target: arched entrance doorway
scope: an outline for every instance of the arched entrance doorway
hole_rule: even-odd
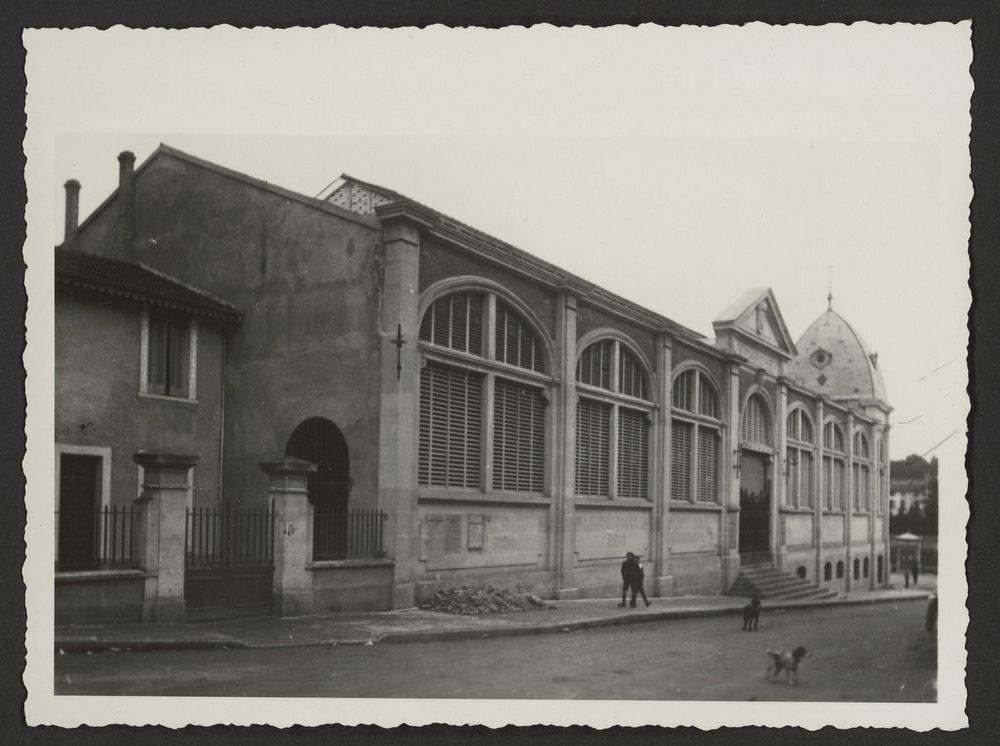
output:
[[[314,509],[313,538],[313,560],[341,559],[347,555],[348,519],[348,506],[351,481],[348,449],[346,441],[337,426],[324,418],[315,417],[306,420],[296,427],[286,444],[285,455],[309,461],[317,465],[317,471],[308,477],[309,499]]]
[[[741,449],[739,454],[740,480],[739,547],[742,564],[770,562],[771,506],[772,480],[770,473],[773,450],[773,428],[768,406],[759,394],[754,394],[747,399],[741,419],[740,432]]]

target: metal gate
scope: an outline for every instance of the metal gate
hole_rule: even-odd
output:
[[[228,508],[199,508],[187,511],[186,534],[185,596],[188,621],[201,621],[267,615],[272,614],[274,537],[274,504],[269,508],[257,510]]]

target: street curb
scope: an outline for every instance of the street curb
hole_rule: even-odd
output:
[[[741,614],[741,607],[723,608],[644,611],[636,614],[626,612],[619,616],[540,624],[482,629],[465,629],[410,632],[392,632],[362,640],[358,638],[314,640],[297,643],[280,642],[255,645],[234,637],[206,640],[90,640],[56,639],[54,645],[57,653],[74,654],[83,653],[229,649],[266,649],[312,647],[357,646],[370,644],[428,642],[467,639],[480,639],[569,632],[592,628],[640,623],[733,615]],[[872,598],[836,598],[824,600],[774,602],[764,607],[763,611],[789,611],[837,606],[852,606],[921,601],[926,601],[931,592],[899,598],[892,597]]]

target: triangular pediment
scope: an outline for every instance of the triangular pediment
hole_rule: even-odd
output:
[[[744,293],[712,323],[717,336],[724,332],[737,331],[743,336],[759,342],[788,356],[795,356],[796,349],[785,324],[772,290],[768,288],[753,288]]]

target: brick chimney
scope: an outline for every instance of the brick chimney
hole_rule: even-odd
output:
[[[134,170],[135,154],[129,151],[123,151],[118,155],[119,165],[119,182],[118,193],[119,211],[117,228],[120,252],[123,257],[129,259],[134,258],[135,204]]]
[[[75,248],[77,234],[79,215],[79,194],[81,186],[79,182],[73,178],[65,182],[65,223],[64,240],[63,244],[65,248]]]

